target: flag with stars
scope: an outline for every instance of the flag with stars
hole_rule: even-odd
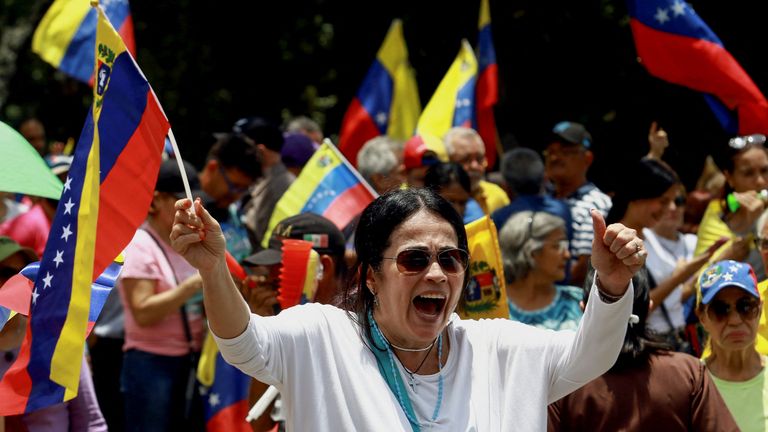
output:
[[[66,180],[33,288],[28,326],[19,357],[0,381],[0,416],[29,412],[71,399],[77,394],[79,377],[89,316],[93,282],[110,265],[132,238],[136,229],[145,218],[152,198],[165,137],[169,129],[169,124],[149,84],[101,8],[97,6],[98,15],[95,50],[95,70],[94,101],[79,140],[73,162]]]
[[[631,26],[637,51],[641,62],[650,74],[675,84],[682,85],[704,93],[705,99],[726,132],[733,135],[737,134],[768,133],[768,102],[750,77],[726,49],[718,38],[689,4],[682,0],[628,0]]]
[[[219,351],[212,337],[209,333],[204,342],[198,369],[197,377],[200,384],[200,393],[202,397],[204,408],[204,417],[207,432],[250,432],[252,429],[245,419],[249,410],[249,393],[251,378],[224,360]]]
[[[476,108],[477,130],[484,141],[488,166],[493,167],[496,161],[498,142],[497,133],[493,108],[498,102],[498,69],[491,29],[491,18],[488,0],[481,0],[479,19],[478,48],[478,76],[475,94],[476,98]]]
[[[475,107],[475,90],[478,68],[478,64],[472,48],[467,40],[463,40],[459,53],[433,95],[419,119],[417,126],[417,134],[442,138],[450,128],[458,126],[476,128]],[[436,151],[442,160],[448,160],[444,147],[439,149],[429,149]]]
[[[376,57],[355,97],[346,112],[342,122],[338,147],[351,163],[356,164],[357,154],[365,142],[372,138],[383,135],[402,140],[408,139],[414,132],[421,108],[415,76],[408,59],[408,53],[403,32],[403,26],[401,20],[394,20]]]

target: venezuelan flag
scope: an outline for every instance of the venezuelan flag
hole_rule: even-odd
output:
[[[478,65],[471,46],[467,41],[463,40],[459,53],[428,103],[417,124],[417,134],[422,135],[430,135],[442,138],[449,129],[456,126],[475,127],[475,88]],[[442,159],[448,159],[444,148],[434,149]]]
[[[628,0],[630,23],[637,52],[642,64],[650,74],[664,80],[702,92],[711,109],[725,131],[730,134],[768,133],[768,102],[752,79],[725,47],[722,42],[687,2],[680,0]]]
[[[411,136],[415,128],[421,109],[415,76],[408,60],[408,53],[403,33],[403,26],[401,20],[393,20],[388,32],[375,60],[343,118],[339,142],[339,148],[348,159],[356,163],[358,152],[365,142],[374,137],[385,134],[395,139],[406,140]]]
[[[266,248],[273,229],[279,222],[288,217],[307,212],[318,214],[330,220],[340,229],[344,229],[377,195],[359,174],[327,138],[305,166],[298,177],[291,185],[278,202],[272,214],[262,245]]]
[[[32,292],[29,324],[19,357],[0,382],[0,416],[28,412],[70,399],[77,394],[80,368],[89,316],[92,291],[91,285],[130,241],[136,229],[145,218],[151,201],[169,124],[149,84],[102,10],[98,7],[96,46],[97,69],[94,90],[94,101],[79,141],[71,169],[67,178]]]
[[[47,62],[71,77],[87,83],[92,81],[94,61],[94,44],[96,39],[97,13],[95,9],[91,8],[88,1],[55,0],[44,16],[33,35],[32,50]],[[135,54],[135,43],[133,25],[128,0],[112,0],[104,2],[103,7],[108,19],[118,30],[129,51]]]
[[[468,239],[469,251],[471,258],[469,267],[470,279],[464,298],[460,301],[459,314],[465,319],[498,318],[509,318],[502,258],[498,241],[497,230],[492,220],[487,215],[465,226]]]
[[[251,378],[225,361],[219,352],[213,339],[209,333],[204,343],[197,374],[198,380],[201,385],[200,390],[204,404],[204,416],[207,432],[250,432],[252,429],[245,419],[249,410],[249,393]]]
[[[498,67],[496,61],[496,55],[492,37],[490,9],[488,0],[481,0],[479,20],[478,49],[478,76],[475,94],[476,98],[476,108],[477,130],[485,143],[486,151],[486,158],[489,166],[493,167],[496,161],[498,142],[497,133],[493,108],[498,102]]]

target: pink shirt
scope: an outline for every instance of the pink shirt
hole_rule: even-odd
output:
[[[176,288],[176,280],[181,282],[198,272],[154,232],[146,222],[136,233],[125,251],[125,261],[118,285],[125,311],[124,315],[125,325],[125,339],[124,350],[135,349],[159,355],[180,356],[189,352],[189,347],[182,323],[181,311],[175,311],[154,325],[146,327],[139,327],[130,311],[122,282],[124,278],[156,280],[155,293],[159,293]],[[203,331],[201,308],[199,304],[190,305],[188,301],[186,308],[195,351],[200,351]],[[148,231],[159,241],[153,240]],[[162,249],[158,248],[158,241]]]
[[[22,246],[30,248],[41,258],[51,229],[51,222],[40,205],[36,204],[27,212],[5,222],[0,227],[0,235],[4,235],[10,237]]]

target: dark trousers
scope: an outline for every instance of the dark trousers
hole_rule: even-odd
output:
[[[124,339],[98,337],[90,349],[93,382],[97,399],[103,415],[108,426],[110,432],[123,432],[125,423],[124,414],[124,403],[123,396],[120,390],[120,380],[123,362],[123,353],[122,348]]]

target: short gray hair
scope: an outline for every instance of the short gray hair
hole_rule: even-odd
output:
[[[454,153],[453,141],[459,139],[465,139],[476,140],[480,142],[484,153],[485,149],[485,145],[481,137],[477,131],[471,128],[458,126],[460,127],[452,127],[444,136],[444,142],[447,153],[449,157]]]
[[[557,229],[565,229],[565,223],[563,219],[550,213],[542,212],[521,211],[509,218],[501,230],[499,236],[499,242],[501,251],[505,277],[507,283],[512,283],[527,276],[535,266],[533,253],[541,249],[545,238],[553,231]]]
[[[310,118],[305,116],[299,116],[292,119],[287,125],[286,132],[293,132],[300,133],[304,131],[309,132],[314,132],[323,133],[318,123]]]
[[[386,136],[378,136],[366,142],[357,155],[357,166],[358,170],[365,180],[372,184],[372,178],[374,174],[389,175],[393,169],[399,165],[400,161],[397,152],[402,146],[399,142]]]

